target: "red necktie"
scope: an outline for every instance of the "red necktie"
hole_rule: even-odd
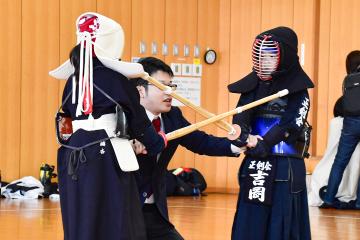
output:
[[[154,118],[152,122],[153,125],[156,131],[159,132],[161,129],[161,122],[160,117],[156,117],[158,118]]]

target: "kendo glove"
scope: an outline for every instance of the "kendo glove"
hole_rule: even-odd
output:
[[[239,138],[236,139],[231,141],[231,145],[232,144],[240,148],[246,146],[248,143],[248,138],[249,134],[241,134]]]
[[[271,149],[269,145],[263,140],[259,139],[255,147],[253,148],[248,149],[245,153],[245,154],[253,157],[264,158],[268,156],[270,152]]]

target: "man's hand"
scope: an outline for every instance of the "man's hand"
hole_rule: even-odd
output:
[[[244,153],[247,155],[249,155],[253,157],[258,157],[263,158],[267,157],[270,152],[271,148],[268,146],[264,140],[258,139],[256,146],[252,148],[248,148],[248,150]]]
[[[249,134],[246,147],[250,148],[254,148],[257,144],[259,139],[260,140],[264,140],[263,139],[261,136],[257,135],[253,135]]]
[[[147,151],[145,147],[142,143],[135,139],[131,140],[130,139],[130,143],[136,155],[141,154],[147,154]]]

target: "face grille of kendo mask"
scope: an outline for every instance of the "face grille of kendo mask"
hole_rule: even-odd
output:
[[[256,38],[253,45],[252,54],[252,58],[254,71],[255,71],[260,79],[264,81],[271,80],[272,77],[271,74],[276,71],[279,65],[280,61],[280,50],[279,43],[275,41],[271,40],[271,36],[264,35],[261,39]]]

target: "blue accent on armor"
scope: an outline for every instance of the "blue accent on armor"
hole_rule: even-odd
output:
[[[252,128],[252,133],[253,135],[257,135],[264,136],[269,130],[280,122],[281,118],[281,116],[273,116],[269,117],[259,116],[255,118],[254,124]],[[295,154],[299,154],[294,145],[281,141],[281,142],[276,145],[272,147],[271,152],[272,154],[291,155]]]

